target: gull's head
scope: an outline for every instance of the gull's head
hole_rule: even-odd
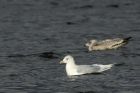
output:
[[[67,55],[67,57],[66,55],[62,61],[60,61],[60,64],[65,63],[66,64],[74,61],[74,59],[71,55]]]
[[[93,40],[95,39],[91,40],[87,43],[86,42],[85,46],[88,47],[96,43],[97,41],[98,40]]]

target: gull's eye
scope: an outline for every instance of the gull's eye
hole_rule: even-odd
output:
[[[66,58],[66,60],[69,60],[69,58]]]

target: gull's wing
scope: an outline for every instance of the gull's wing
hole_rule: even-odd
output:
[[[94,73],[99,73],[109,69],[114,65],[112,64],[105,65],[99,64],[95,64],[91,65],[78,65],[77,68],[77,73],[83,74]]]
[[[77,72],[81,74],[95,73],[99,71],[100,70],[100,66],[88,65],[79,65],[77,68]]]
[[[96,44],[99,46],[110,46],[110,47],[123,43],[123,39],[119,38],[114,38],[116,39],[108,39],[101,41],[100,41]]]

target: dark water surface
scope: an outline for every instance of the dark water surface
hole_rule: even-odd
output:
[[[140,0],[1,0],[0,3],[0,93],[140,93],[140,28]],[[59,62],[66,54],[70,54],[74,56],[78,64],[88,64],[99,63],[103,64],[124,62],[124,65],[118,66],[111,69],[107,71],[102,74],[95,75],[93,74],[70,78],[66,76],[65,69],[65,65],[60,65]],[[84,45],[86,41],[92,38],[101,39],[119,37],[126,37],[131,36],[134,38],[126,46],[117,50],[99,51],[92,52],[88,52]]]

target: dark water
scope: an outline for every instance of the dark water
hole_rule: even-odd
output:
[[[140,93],[140,41],[140,0],[1,0],[0,3],[0,93]],[[112,68],[113,69],[107,71],[102,74],[96,75],[87,75],[71,78],[67,77],[65,70],[65,66],[58,63],[66,54],[70,54],[74,56],[78,64],[89,64],[98,63],[105,64],[117,62],[123,62],[124,65]],[[126,37],[131,36],[134,38],[126,46],[117,50],[99,51],[88,53],[84,45],[86,41],[92,38],[101,39],[117,37]]]

